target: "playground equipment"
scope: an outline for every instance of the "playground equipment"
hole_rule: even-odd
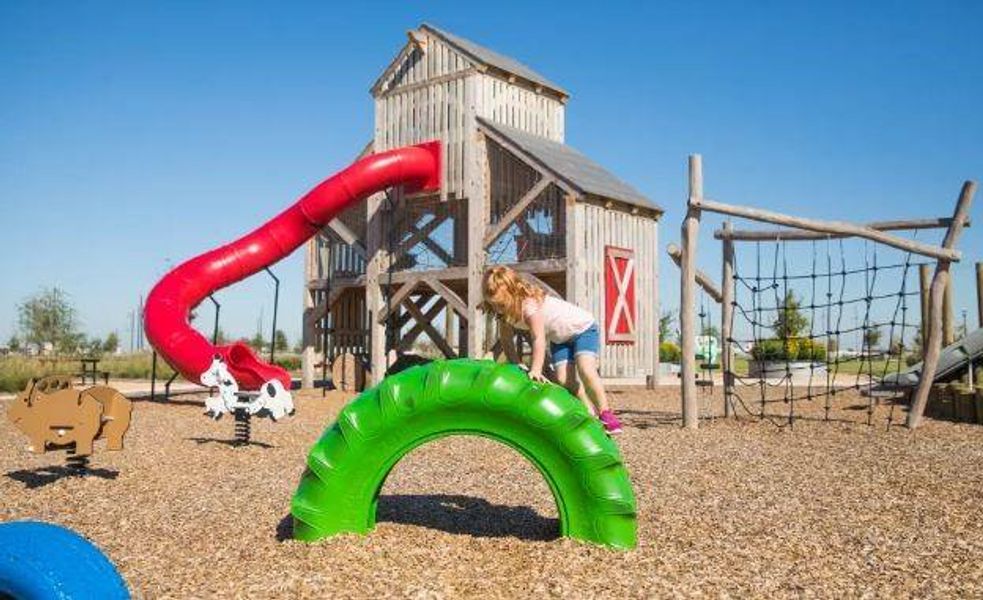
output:
[[[422,444],[449,435],[477,435],[497,440],[519,451],[538,468],[550,486],[558,506],[562,535],[626,550],[636,545],[636,507],[631,485],[618,448],[584,406],[560,386],[535,383],[517,366],[486,361],[459,359],[414,367],[388,378],[347,405],[309,453],[307,467],[291,504],[296,539],[311,541],[341,533],[366,533],[374,529],[377,497],[390,471],[406,454]]]
[[[251,440],[251,417],[262,413],[268,416],[275,422],[285,416],[294,414],[294,407],[291,395],[284,388],[281,382],[275,379],[265,383],[259,393],[240,392],[238,385],[230,373],[221,355],[216,355],[209,369],[201,376],[201,384],[219,389],[219,396],[206,399],[206,415],[218,421],[225,413],[233,413],[235,420],[235,440],[238,445],[248,445]]]
[[[642,384],[658,375],[658,237],[662,208],[602,165],[564,142],[569,94],[546,77],[493,50],[427,23],[414,29],[370,90],[375,109],[374,134],[364,150],[365,154],[434,138],[442,145],[442,186],[427,194],[395,189],[346,208],[307,244],[304,288],[303,387],[313,387],[316,365],[332,365],[322,358],[352,353],[366,364],[372,382],[377,385],[394,364],[392,358],[417,353],[444,358],[501,356],[508,332],[488,326],[482,306],[481,276],[488,265],[507,264],[548,291],[597,315],[602,335],[599,360],[601,377],[627,384]]]
[[[788,411],[788,425],[794,423],[796,401],[826,397],[826,420],[829,416],[829,399],[843,387],[835,380],[840,363],[857,359],[866,381],[859,374],[851,388],[873,390],[875,381],[884,378],[893,361],[900,372],[902,357],[888,355],[882,370],[876,374],[871,358],[878,354],[874,334],[889,326],[890,341],[905,349],[905,331],[919,327],[907,318],[907,297],[920,293],[908,287],[909,275],[917,266],[922,274],[922,328],[924,356],[920,379],[912,397],[906,425],[912,429],[919,424],[933,379],[938,372],[944,321],[943,296],[948,285],[950,264],[962,258],[955,246],[967,220],[977,183],[964,182],[951,218],[921,219],[860,224],[800,218],[746,206],[726,204],[704,198],[701,156],[690,156],[689,197],[682,229],[682,245],[677,261],[681,271],[680,333],[682,350],[682,407],[684,426],[694,428],[698,426],[695,351],[697,334],[695,284],[699,284],[721,304],[722,358],[724,377],[725,414],[732,414],[736,402],[747,408],[737,384],[757,386],[761,404],[755,416],[766,417],[767,387],[780,388]],[[723,241],[723,270],[720,292],[696,267],[695,247],[701,216],[704,211],[778,225],[779,230],[734,230],[728,222],[713,235]],[[734,350],[741,350],[761,363],[757,382],[742,376],[734,366]],[[939,247],[889,233],[893,231],[914,231],[937,228],[947,230]],[[737,241],[756,242],[752,274],[743,273],[735,259]],[[802,259],[790,255],[789,242],[811,242],[811,265],[803,270]],[[854,356],[841,360],[841,336],[858,333],[862,341]],[[844,242],[857,239],[864,245],[858,249],[862,264],[848,267]],[[902,259],[886,264],[878,261],[878,247],[889,246],[904,253]],[[792,375],[795,360],[806,364],[806,384],[796,391]],[[848,327],[843,321],[847,307],[863,313],[863,320]],[[891,303],[887,318],[879,318],[872,308],[878,299]],[[929,264],[913,262],[913,255],[935,260],[935,274],[928,285]],[[848,277],[860,278],[860,293],[846,294]],[[762,375],[776,371],[769,361],[778,365],[785,375],[772,382]],[[774,244],[773,258],[762,256],[761,245],[770,242]],[[869,394],[868,425],[873,414],[874,394]],[[736,320],[742,320],[744,339],[735,327]],[[796,296],[796,285],[806,299],[800,304]],[[810,316],[802,321],[798,310],[807,311]],[[770,339],[762,332],[768,328],[775,333]]]
[[[126,584],[111,561],[93,544],[81,536],[66,528],[42,522],[20,521],[0,524],[0,597],[21,600],[80,600],[94,598],[109,600],[122,600],[130,597]]]
[[[971,386],[983,386],[983,382],[974,381],[974,367],[983,363],[983,327],[970,333],[960,340],[943,348],[939,357],[933,383],[939,383],[946,382],[955,377],[967,375]],[[881,387],[887,388],[898,387],[914,388],[918,386],[924,366],[923,362],[919,362],[902,372],[885,378],[880,383]]]
[[[123,438],[130,425],[131,402],[115,389],[104,386],[96,386],[81,390],[70,387],[72,382],[65,377],[53,376],[29,381],[24,391],[17,395],[8,410],[8,419],[30,439],[30,451],[41,454],[51,447],[67,448],[69,466],[83,471],[87,466],[89,457],[93,452],[94,440],[106,439],[106,450],[114,451],[123,450]]]
[[[165,360],[190,381],[200,382],[204,374],[210,370],[215,357],[220,356],[231,378],[244,390],[262,389],[266,384],[276,381],[287,391],[293,382],[286,370],[263,361],[243,342],[216,347],[189,325],[189,312],[214,291],[232,284],[282,259],[314,235],[345,207],[371,194],[395,185],[401,185],[412,190],[431,190],[440,187],[440,148],[438,144],[428,143],[372,155],[357,162],[317,186],[295,204],[252,232],[237,240],[187,261],[166,274],[148,295],[145,310],[145,327],[148,339]]]

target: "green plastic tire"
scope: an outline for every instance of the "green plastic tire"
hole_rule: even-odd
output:
[[[435,362],[392,375],[348,404],[309,452],[306,470],[292,500],[293,534],[296,539],[312,541],[341,533],[367,533],[374,528],[378,495],[390,471],[404,455],[425,442],[451,435],[475,435],[495,439],[519,451],[539,469],[550,486],[557,504],[563,536],[627,550],[636,546],[636,507],[630,481],[618,448],[580,402],[559,385],[533,383],[519,367],[487,361],[462,359]]]

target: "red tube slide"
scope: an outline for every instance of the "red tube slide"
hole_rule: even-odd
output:
[[[257,389],[266,382],[277,379],[289,390],[292,380],[286,370],[261,361],[247,345],[240,342],[216,347],[190,326],[189,312],[213,292],[239,281],[286,257],[317,232],[344,209],[363,198],[392,186],[401,185],[409,192],[437,190],[440,186],[440,142],[429,142],[367,156],[319,184],[300,200],[255,230],[237,240],[188,260],[165,275],[150,292],[145,305],[144,324],[148,339],[161,356],[189,381],[198,382],[217,354],[222,357],[241,388],[245,390]]]

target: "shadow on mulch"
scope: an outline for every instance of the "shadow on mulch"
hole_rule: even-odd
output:
[[[204,401],[200,399],[196,400],[192,400],[164,399],[163,396],[152,399],[148,397],[132,398],[130,402],[139,403],[143,402],[157,405],[172,406],[191,406],[204,407]]]
[[[528,506],[510,506],[493,504],[484,499],[461,495],[425,494],[421,495],[381,495],[378,502],[377,521],[383,521],[420,526],[456,534],[466,534],[478,537],[514,537],[518,539],[544,541],[558,539],[560,527],[558,519],[544,517]]]
[[[661,426],[669,426],[678,427],[681,422],[681,416],[677,413],[662,411],[649,411],[629,409],[616,409],[615,412],[624,426],[642,429],[649,429]]]
[[[59,465],[41,467],[34,469],[29,469],[13,471],[6,473],[7,477],[24,484],[27,489],[34,489],[46,486],[67,477],[94,477],[111,480],[115,480],[119,476],[119,471],[100,468],[89,468],[81,471],[73,468]]]
[[[513,537],[524,540],[537,541],[551,541],[559,538],[560,524],[558,519],[543,517],[530,507],[497,505],[480,498],[460,495],[383,495],[379,497],[377,512],[377,522],[387,522],[419,526],[455,534],[464,534],[476,537]],[[280,542],[291,540],[293,535],[293,518],[288,514],[277,524],[276,539]]]
[[[269,449],[276,446],[264,442],[252,441],[244,444],[234,439],[230,439],[206,437],[189,437],[191,438],[184,438],[189,441],[193,441],[200,445],[211,443],[222,444],[235,447],[247,446],[256,446]]]

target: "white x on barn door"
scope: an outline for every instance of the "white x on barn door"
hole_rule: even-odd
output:
[[[607,246],[605,250],[605,295],[606,317],[606,342],[611,343],[634,343],[636,339],[635,261],[633,250]]]

